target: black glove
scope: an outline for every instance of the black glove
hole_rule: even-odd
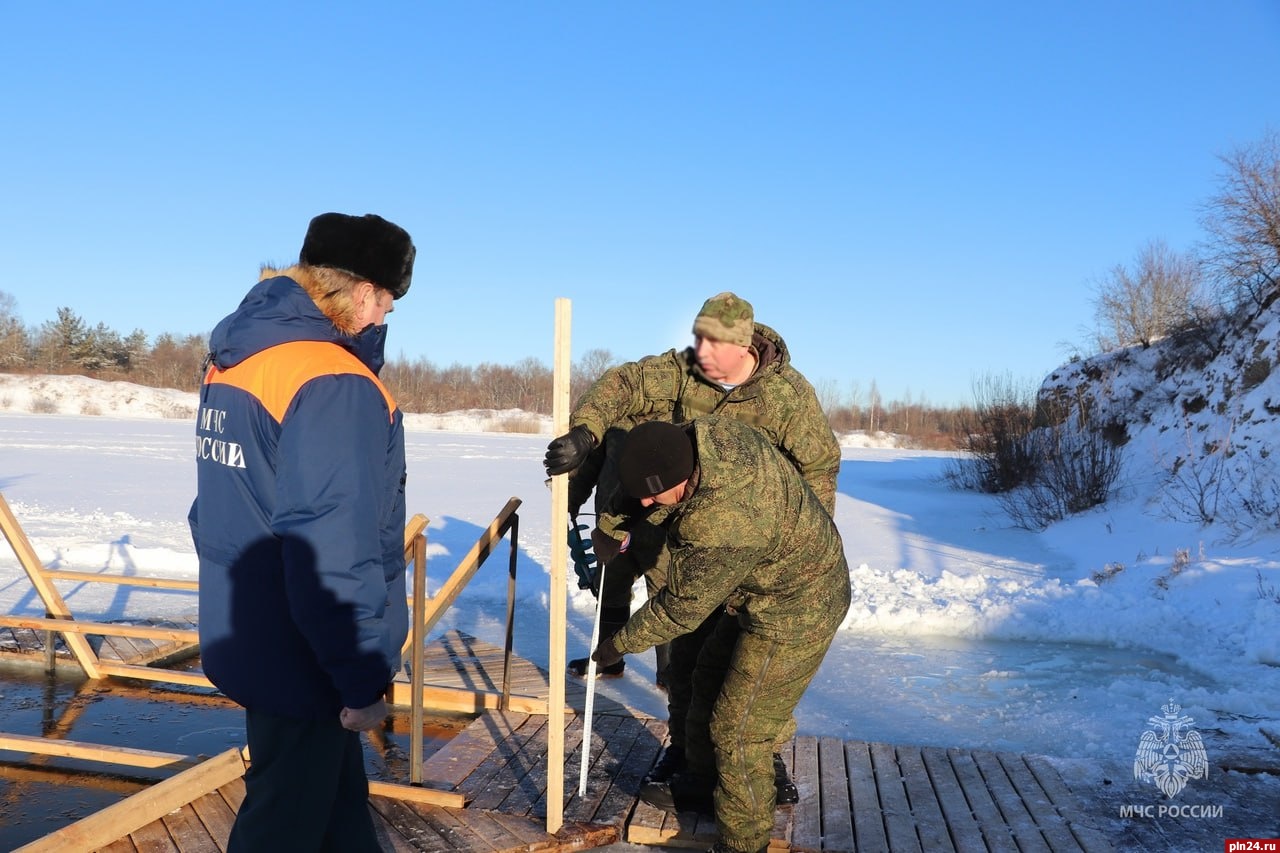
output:
[[[591,532],[591,540],[595,556],[601,565],[608,565],[621,551],[623,543],[609,535],[596,526]]]
[[[563,474],[576,469],[586,458],[595,444],[595,440],[590,431],[584,426],[577,426],[564,435],[552,440],[549,444],[544,460],[545,469],[549,475]]]
[[[591,657],[601,667],[606,667],[616,663],[622,659],[625,655],[618,651],[614,643],[612,635],[601,640]]]

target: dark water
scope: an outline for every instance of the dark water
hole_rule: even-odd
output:
[[[51,676],[24,666],[0,664],[0,732],[208,757],[245,745],[243,709],[212,691],[116,680],[89,681],[70,671]],[[73,759],[0,751],[0,851],[9,851],[56,830],[139,791],[174,772],[112,765]],[[366,735],[366,768],[371,779],[407,783],[409,776],[409,710],[396,708],[384,728]],[[469,716],[427,715],[423,752],[429,756],[468,723]]]

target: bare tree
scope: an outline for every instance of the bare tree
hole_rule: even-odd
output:
[[[30,336],[17,314],[15,298],[9,293],[0,291],[0,369],[17,369],[26,365],[30,357]]]
[[[575,403],[588,388],[609,368],[617,363],[615,358],[609,350],[601,348],[594,348],[585,352],[580,358],[572,370],[570,396]]]
[[[1154,341],[1184,327],[1197,313],[1202,300],[1202,280],[1198,262],[1192,255],[1174,252],[1161,240],[1153,240],[1140,251],[1132,270],[1118,264],[1097,287],[1094,303],[1099,347],[1103,352],[1138,343],[1145,349]]]
[[[881,396],[876,381],[873,379],[870,386],[868,405],[868,431],[873,433],[882,428],[882,415],[883,413]]]
[[[1271,129],[1259,142],[1242,146],[1220,158],[1226,168],[1219,192],[1204,205],[1202,222],[1209,236],[1204,255],[1207,272],[1218,287],[1227,306],[1252,316],[1272,303],[1280,293],[1280,132]]]

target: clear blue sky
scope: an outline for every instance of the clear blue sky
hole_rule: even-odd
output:
[[[420,249],[412,289],[391,319],[389,355],[449,363],[551,361],[555,297],[573,300],[572,358],[599,347],[627,360],[687,343],[692,317],[705,297],[734,289],[788,340],[795,364],[828,395],[866,394],[873,380],[884,398],[969,403],[974,380],[993,372],[1038,381],[1088,339],[1093,283],[1154,238],[1188,250],[1202,237],[1198,210],[1217,185],[1220,155],[1280,125],[1280,4],[1274,0],[1093,2],[703,2],[29,3],[0,1],[0,285],[31,327],[53,319],[59,305],[121,331],[205,333],[241,300],[262,263],[294,261],[309,217],[322,211],[376,212],[408,228]]]

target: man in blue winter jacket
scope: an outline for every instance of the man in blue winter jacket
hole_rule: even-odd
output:
[[[325,213],[311,220],[296,266],[266,271],[235,310],[215,327],[196,423],[197,493],[189,517],[200,570],[199,625],[203,670],[220,690],[244,707],[251,763],[245,777],[246,795],[231,833],[229,851],[377,851],[359,732],[376,727],[387,716],[383,695],[398,666],[407,628],[403,549],[406,468],[401,412],[377,376],[383,362],[386,316],[409,288],[416,251],[408,232],[380,217]]]

